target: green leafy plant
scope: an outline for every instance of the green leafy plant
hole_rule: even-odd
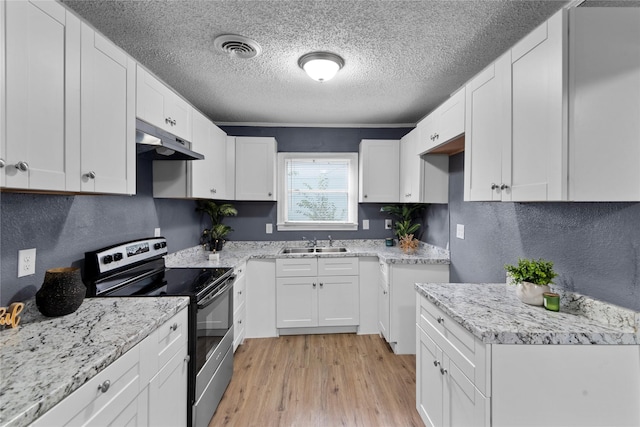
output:
[[[533,259],[519,259],[517,265],[505,265],[504,268],[512,276],[512,284],[516,285],[523,282],[529,282],[538,285],[547,285],[553,283],[553,279],[557,276],[553,269],[553,262],[542,259],[535,260]]]
[[[222,223],[224,217],[237,215],[238,213],[237,209],[232,205],[228,203],[217,204],[212,200],[198,200],[197,202],[196,211],[201,212],[209,216],[211,223],[211,228],[205,229],[203,232],[203,236],[204,240],[209,240],[209,242],[202,242],[213,244],[217,241],[221,241],[230,232],[234,230],[231,227]]]
[[[381,212],[385,212],[397,218],[394,225],[394,232],[399,239],[408,235],[415,235],[421,226],[421,223],[414,222],[423,212],[426,206],[423,204],[396,204],[384,206],[380,209]]]

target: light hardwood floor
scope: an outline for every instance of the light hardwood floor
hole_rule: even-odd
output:
[[[379,335],[332,334],[320,335],[281,336],[277,338],[247,339],[235,353],[233,378],[209,426],[295,426],[299,427],[362,426],[423,426],[415,407],[415,355],[395,355]]]

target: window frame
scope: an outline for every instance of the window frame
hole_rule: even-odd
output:
[[[279,152],[277,156],[278,195],[277,200],[277,231],[351,231],[358,230],[358,153],[350,152],[327,152],[323,153],[305,152]],[[288,207],[287,186],[287,180],[285,162],[290,159],[298,159],[337,160],[349,160],[348,212],[349,212],[348,222],[340,223],[300,222],[291,223],[285,222],[284,218]]]

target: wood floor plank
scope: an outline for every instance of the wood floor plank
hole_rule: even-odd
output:
[[[229,426],[327,427],[334,426],[365,427],[380,426],[423,426],[415,407],[415,355],[395,355],[379,335],[329,334],[325,335],[304,335],[273,338],[247,339],[234,355],[234,375],[208,427]]]

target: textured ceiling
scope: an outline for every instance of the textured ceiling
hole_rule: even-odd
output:
[[[240,1],[178,1],[66,0],[66,4],[182,95],[216,123],[257,123],[315,125],[391,125],[414,124],[441,103],[450,94],[530,31],[566,4],[565,0],[538,1],[528,0],[437,1],[347,0],[286,1],[282,0]],[[345,66],[332,81],[324,83],[313,82],[298,66],[296,61],[303,54],[317,50],[329,50],[345,58]],[[239,34],[256,40],[264,50],[260,56],[250,59],[241,59],[214,51],[213,41],[216,36],[229,33]]]

